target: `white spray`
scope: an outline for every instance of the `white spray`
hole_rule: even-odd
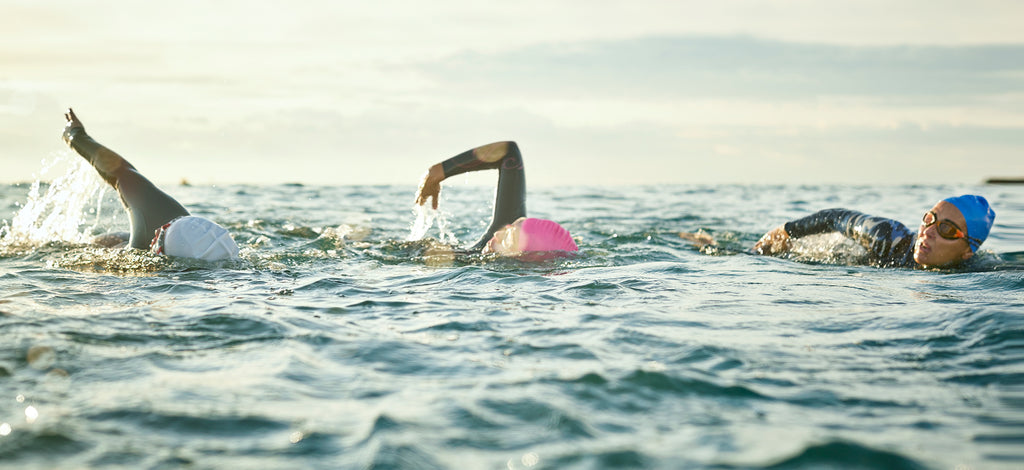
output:
[[[427,208],[426,206],[415,205],[413,211],[415,218],[410,228],[410,233],[406,241],[417,241],[422,239],[426,236],[436,221],[438,229],[438,240],[443,243],[455,245],[459,242],[449,228],[449,223],[446,214],[441,211]]]
[[[0,227],[0,245],[39,245],[54,241],[63,241],[77,243],[87,243],[91,238],[91,229],[99,224],[100,210],[105,186],[95,173],[94,169],[82,159],[74,158],[69,162],[70,155],[66,151],[54,156],[49,162],[44,159],[41,175],[45,174],[58,164],[70,164],[66,173],[54,179],[46,189],[45,194],[40,195],[42,177],[37,177],[36,181],[31,185],[27,200],[8,225]],[[90,226],[86,226],[87,207],[94,201],[96,217]]]

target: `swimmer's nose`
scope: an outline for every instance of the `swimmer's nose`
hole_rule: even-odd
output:
[[[937,224],[933,224],[923,228],[920,232],[920,236],[925,237],[929,239],[934,239],[937,234]]]

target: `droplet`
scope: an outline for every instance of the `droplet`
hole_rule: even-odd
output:
[[[35,422],[39,418],[39,413],[36,408],[32,406],[28,406],[25,410],[26,422],[30,424]]]

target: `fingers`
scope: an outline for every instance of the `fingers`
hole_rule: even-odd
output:
[[[431,201],[431,207],[436,210],[439,204],[439,194],[441,190],[441,181],[445,180],[442,164],[435,164],[424,174],[420,183],[418,194],[416,200],[416,204],[423,206],[429,198]]]
[[[753,250],[754,252],[760,255],[770,255],[771,253],[762,242],[763,241],[759,241],[754,245]]]
[[[415,203],[421,206],[425,204],[429,198],[430,199],[432,208],[436,210],[438,207],[438,198],[436,193],[430,194],[420,193],[417,197]]]
[[[415,201],[417,205],[424,205],[429,198],[432,202],[431,205],[433,209],[437,209],[438,205],[438,198],[440,190],[440,185],[436,182],[431,182],[428,177],[424,177],[424,180],[421,182],[417,196]]]
[[[758,254],[763,255],[769,255],[773,254],[773,235],[774,231],[769,231],[758,240],[753,247],[753,251]]]
[[[80,127],[84,127],[83,126],[71,108],[68,108],[67,112],[64,115],[67,121],[66,128]]]
[[[776,237],[773,233],[769,233],[759,241],[755,248],[759,254],[766,255],[772,255],[780,253],[784,251],[784,243]]]
[[[415,204],[420,206],[424,205],[429,198],[432,202],[432,208],[436,210],[438,206],[438,193],[431,191],[426,188],[421,188],[415,200]]]
[[[791,248],[789,243],[790,237],[783,227],[779,227],[766,233],[754,246],[752,250],[758,254],[763,255],[773,255],[787,252]]]

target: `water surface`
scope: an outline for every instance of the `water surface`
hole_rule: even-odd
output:
[[[493,188],[452,184],[443,191],[444,233],[435,224],[421,241],[411,241],[413,186],[172,186],[165,188],[193,211],[228,226],[242,247],[243,261],[216,266],[91,247],[85,243],[92,235],[128,226],[113,192],[82,174],[38,188],[40,215],[27,226],[14,223],[30,206],[31,184],[0,186],[0,217],[6,221],[0,251],[0,460],[5,468],[712,468],[1020,468],[1024,463],[1024,188],[1011,186],[699,186],[531,188],[529,214],[561,221],[579,240],[581,255],[535,263],[471,256],[448,256],[436,239],[474,242],[490,217]],[[763,232],[786,220],[828,207],[848,207],[914,224],[937,199],[969,191],[987,196],[998,215],[977,270],[921,271],[761,257],[745,253]],[[676,234],[701,228],[715,235],[720,245],[700,251]],[[50,188],[67,197],[55,203]]]

